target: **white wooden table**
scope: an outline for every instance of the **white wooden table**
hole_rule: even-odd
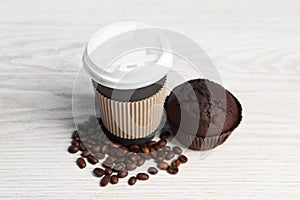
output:
[[[155,199],[216,199],[300,199],[300,127],[299,123],[300,111],[300,4],[297,0],[276,1],[267,0],[241,1],[225,0],[220,2],[195,0],[191,1],[168,0],[98,1],[59,1],[12,0],[0,2],[0,127],[0,199]],[[99,180],[91,175],[92,166],[82,171],[74,164],[76,156],[67,153],[71,132],[74,128],[71,103],[72,88],[76,73],[80,67],[83,48],[88,39],[99,27],[119,20],[136,20],[181,32],[201,44],[216,63],[224,85],[239,98],[243,106],[243,122],[224,145],[216,149],[204,159],[200,159],[197,152],[187,152],[191,162],[182,167],[178,176],[172,176],[162,173],[145,182],[141,182],[130,188],[123,179],[119,185],[102,188],[98,186]]]

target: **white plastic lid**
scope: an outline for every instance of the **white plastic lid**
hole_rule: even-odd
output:
[[[98,83],[107,87],[118,89],[136,89],[150,85],[158,81],[164,77],[170,69],[173,62],[173,58],[172,54],[162,50],[171,48],[167,40],[158,29],[156,29],[152,26],[137,22],[120,22],[109,25],[97,31],[88,42],[83,57],[83,66],[87,73]]]

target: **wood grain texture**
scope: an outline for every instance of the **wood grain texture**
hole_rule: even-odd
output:
[[[1,146],[0,157],[0,199],[152,199],[156,197],[160,199],[300,199],[300,137],[299,133],[300,101],[300,2],[295,0],[279,1],[264,0],[242,1],[229,0],[215,1],[144,0],[122,1],[118,0],[102,1],[91,0],[87,1],[63,0],[43,1],[33,0],[23,1],[11,0],[0,3],[0,137]],[[74,126],[72,116],[72,87],[81,62],[81,57],[85,44],[90,36],[101,26],[120,20],[136,20],[181,32],[201,44],[215,62],[225,87],[229,89],[242,101],[244,119],[242,123],[225,144],[213,151],[203,159],[198,152],[187,151],[190,162],[181,168],[178,176],[172,176],[162,173],[146,182],[140,182],[134,187],[129,187],[122,179],[123,183],[105,188],[98,188],[99,180],[91,176],[91,167],[80,171],[75,165],[76,156],[70,155],[66,152]],[[192,72],[183,72],[192,77]]]

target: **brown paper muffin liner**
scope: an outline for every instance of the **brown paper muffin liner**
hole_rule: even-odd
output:
[[[216,136],[212,136],[202,137],[197,136],[184,133],[180,131],[177,132],[176,137],[183,145],[193,150],[203,151],[212,149],[222,144],[226,141],[233,131],[234,130],[230,131],[229,131]],[[169,123],[170,126],[172,130],[176,130],[176,127],[171,123]]]
[[[165,87],[166,83],[165,82],[161,89],[155,94],[146,99],[130,102],[125,102],[113,100],[110,99],[101,94],[98,90],[95,90],[96,98],[101,117],[103,121],[104,126],[114,135],[120,138],[127,139],[137,139],[145,137],[149,135],[155,131],[158,127],[160,123],[162,117],[163,109],[163,105],[165,98]]]

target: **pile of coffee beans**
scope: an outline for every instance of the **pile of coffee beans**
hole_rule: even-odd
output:
[[[170,174],[178,174],[180,164],[186,163],[188,160],[186,156],[182,155],[182,149],[177,146],[172,147],[167,145],[168,141],[167,141],[171,136],[171,132],[167,130],[163,130],[160,134],[160,138],[157,142],[153,140],[143,145],[131,145],[127,147],[109,140],[100,128],[97,117],[90,117],[90,119],[78,125],[78,130],[75,130],[72,134],[72,139],[71,144],[68,149],[69,153],[74,154],[80,152],[81,157],[76,160],[76,163],[81,170],[87,166],[87,162],[93,165],[98,165],[93,171],[93,175],[96,177],[101,178],[99,185],[103,187],[109,184],[117,184],[119,180],[128,176],[128,172],[132,171],[145,164],[146,161],[152,159],[157,163],[157,166],[150,167],[146,173],[139,173],[135,176],[130,177],[128,180],[128,185],[133,185],[138,181],[144,181],[149,179],[149,175],[155,175],[158,173],[158,169],[167,171]],[[101,164],[98,160],[102,160]]]

